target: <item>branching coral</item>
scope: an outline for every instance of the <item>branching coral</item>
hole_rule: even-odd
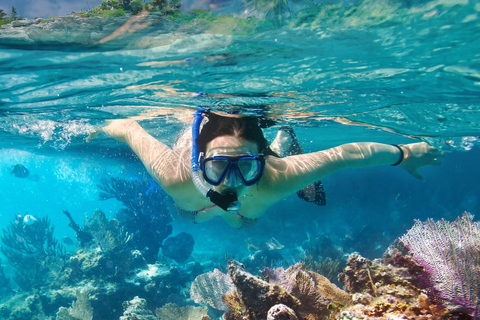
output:
[[[99,195],[100,200],[104,200],[114,198],[122,202],[125,207],[117,215],[118,220],[126,229],[132,235],[135,248],[141,251],[144,257],[149,263],[153,263],[156,259],[160,246],[164,239],[172,233],[172,228],[170,224],[172,220],[171,216],[167,208],[170,206],[170,201],[167,195],[155,182],[151,182],[139,180],[130,181],[113,177],[108,179],[103,179],[98,186],[102,191]]]
[[[50,267],[54,266],[60,266],[62,268],[66,256],[65,249],[53,236],[54,228],[47,217],[37,220],[31,224],[25,224],[22,216],[16,216],[4,230],[1,239],[3,245],[1,249],[11,265],[15,268],[15,281],[22,289],[26,290],[46,284],[49,280],[46,275],[59,269]]]
[[[96,211],[93,215],[91,219],[85,224],[84,229],[87,232],[92,235],[94,243],[101,248],[105,252],[116,250],[120,247],[125,248],[131,239],[131,235],[126,231],[124,227],[120,225],[118,221],[114,219],[108,220],[104,213],[101,211]]]
[[[75,232],[76,237],[80,243],[80,246],[84,247],[88,245],[93,239],[93,236],[88,232],[87,232],[76,223],[69,212],[67,210],[63,210],[63,213],[66,215],[70,222],[69,222],[68,226],[72,228]]]
[[[50,224],[50,220],[46,216],[38,220],[31,224],[24,224],[22,216],[16,216],[14,220],[10,222],[6,229],[1,230],[3,233],[1,239],[2,243],[9,248],[7,249],[2,248],[2,250],[7,257],[10,250],[13,250],[19,253],[29,255],[36,254],[41,256],[52,255],[61,257],[65,257],[65,248],[53,237],[54,227]]]
[[[69,308],[61,307],[57,313],[56,320],[93,320],[93,310],[88,298],[88,291],[84,289],[84,290],[77,291],[76,295],[77,299],[76,301],[72,303],[72,307]]]

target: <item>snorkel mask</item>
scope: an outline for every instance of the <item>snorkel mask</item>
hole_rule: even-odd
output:
[[[231,153],[225,154],[219,153],[215,153],[209,157],[205,158],[202,153],[199,160],[204,179],[206,181],[213,186],[217,186],[223,183],[227,186],[233,187],[237,187],[241,185],[251,186],[259,182],[264,172],[265,164],[265,156],[262,154],[258,155],[254,155],[248,152],[242,152],[232,155]]]
[[[199,109],[195,114],[192,129],[192,147],[191,170],[191,174],[194,184],[199,192],[213,203],[224,210],[238,215],[241,205],[237,198],[237,194],[233,192],[227,192],[221,195],[219,192],[215,191],[205,184],[200,175],[201,168],[199,164],[200,156],[196,141],[200,132],[200,128],[204,115],[207,111],[203,109]]]

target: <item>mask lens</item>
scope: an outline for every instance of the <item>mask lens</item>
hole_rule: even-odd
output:
[[[258,160],[248,159],[239,159],[237,164],[238,168],[238,169],[244,180],[248,183],[257,178],[260,173],[261,169],[261,165],[259,161]]]
[[[207,179],[216,184],[216,183],[220,183],[223,178],[225,172],[228,168],[229,164],[229,160],[219,159],[208,159],[205,163],[205,174]]]

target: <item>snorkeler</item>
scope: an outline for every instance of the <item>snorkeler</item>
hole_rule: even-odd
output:
[[[117,140],[127,143],[140,159],[148,171],[173,199],[180,214],[195,223],[201,223],[220,215],[230,226],[240,228],[251,224],[263,216],[267,209],[280,200],[333,173],[346,168],[361,168],[385,165],[399,166],[417,178],[423,179],[417,170],[425,165],[440,165],[439,158],[444,154],[423,142],[404,145],[392,145],[370,142],[345,144],[326,150],[310,153],[297,154],[281,158],[270,148],[259,125],[259,118],[224,115],[200,110],[195,114],[191,133],[184,134],[184,141],[172,149],[149,134],[134,120],[113,120],[105,127],[91,134],[86,140],[89,141],[102,132]]]

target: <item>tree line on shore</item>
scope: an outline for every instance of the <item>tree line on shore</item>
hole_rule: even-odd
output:
[[[180,14],[181,0],[103,0],[99,6],[91,8],[87,0],[85,0],[88,9],[79,13],[85,16],[98,16],[109,17],[122,16],[125,14],[137,14],[142,11],[159,12],[165,15],[175,15]],[[266,18],[276,24],[282,24],[287,17],[291,15],[291,11],[286,0],[244,0],[245,10],[253,12],[263,12]],[[13,21],[21,19],[16,8],[13,5],[9,14],[0,8],[0,25],[11,23]],[[300,2],[304,0],[292,0],[292,2]],[[202,11],[210,11],[208,10],[199,10]]]
[[[16,9],[13,5],[9,14],[8,14],[2,9],[0,9],[0,25],[9,23],[20,18]]]

